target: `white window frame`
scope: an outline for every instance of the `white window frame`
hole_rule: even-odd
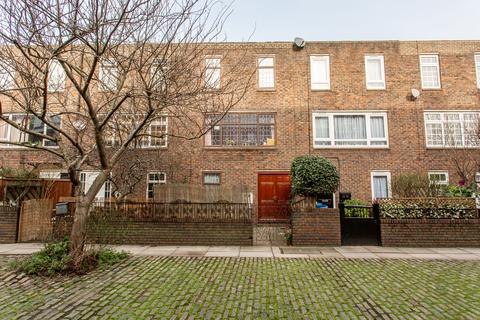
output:
[[[448,185],[449,183],[449,176],[448,171],[444,170],[434,170],[432,171],[428,171],[428,176],[430,183],[434,183],[438,185]],[[431,179],[431,175],[445,175],[446,179],[445,181],[436,181]]]
[[[365,76],[366,86],[367,90],[385,90],[386,88],[385,70],[384,61],[384,56],[382,55],[366,55],[365,58]],[[381,78],[383,78],[379,81],[375,80],[369,80],[368,68],[367,67],[369,61],[376,61],[380,61],[381,71]],[[372,83],[379,84],[379,86],[371,86]]]
[[[387,191],[388,193],[387,198],[391,198],[392,197],[391,178],[391,172],[388,170],[373,170],[375,171],[371,171],[371,190],[372,200],[376,200],[375,196],[374,187],[374,177],[382,177],[386,176],[387,178]]]
[[[29,115],[22,113],[6,113],[2,115],[10,120],[15,116],[22,116],[27,118],[27,129],[30,130],[29,126],[32,119],[28,117],[33,117],[33,115]],[[12,142],[11,139],[11,131],[14,127],[9,124],[5,122],[5,124],[7,127],[7,139],[1,139],[0,137],[0,141],[8,142]],[[22,146],[11,144],[4,144],[0,144],[0,149],[7,148],[29,148],[26,146]],[[46,145],[46,142],[51,140],[41,138],[41,146],[43,147],[55,149],[55,148],[59,148],[58,144],[56,145]],[[28,143],[30,134],[21,131],[22,138],[20,143]],[[43,130],[42,134],[47,135],[48,126],[46,123],[42,122],[43,126]],[[62,120],[60,116],[60,129],[62,125]]]
[[[167,182],[167,176],[165,172],[161,171],[149,171],[147,174],[146,197],[147,201],[154,198],[155,197],[149,198],[149,188],[150,184],[154,185],[161,184],[166,184]],[[150,175],[154,175],[155,174],[163,175],[164,179],[162,180],[152,180],[150,179]],[[152,192],[154,191],[153,189]]]
[[[437,54],[420,54],[419,57],[420,68],[421,82],[422,89],[441,89],[441,74],[439,60],[439,55]],[[424,81],[423,66],[431,66],[436,67],[437,71],[437,74],[438,86],[425,86]],[[426,57],[430,58],[434,57],[436,59],[436,63],[422,63],[422,57]]]
[[[271,55],[265,55],[261,56],[257,56],[257,88],[260,90],[275,90],[276,86],[276,61],[275,56]],[[273,85],[271,86],[265,86],[261,85],[260,76],[261,70],[269,70],[271,69],[273,73]],[[260,66],[260,64],[263,59],[272,59],[273,63],[272,66]]]
[[[63,92],[65,89],[66,73],[58,59],[53,59],[49,61],[48,78],[47,86],[48,92]]]
[[[220,56],[207,56],[205,59],[205,83],[206,87],[210,89],[217,90],[221,88],[221,82],[222,78],[221,65],[222,64],[221,60],[222,60]],[[212,79],[213,75],[217,74],[218,71],[218,79]]]
[[[314,112],[312,115],[312,132],[313,138],[312,140],[314,149],[329,149],[333,148],[340,149],[356,149],[367,148],[384,149],[389,148],[389,141],[388,118],[387,112],[375,112]],[[367,132],[366,145],[335,145],[334,130],[334,116],[365,116],[366,126]],[[371,131],[370,118],[372,117],[383,117],[384,121],[385,139],[373,138],[371,136]],[[315,136],[316,130],[315,117],[328,117],[329,125],[329,138],[316,138]],[[316,145],[316,141],[330,141],[330,145]],[[386,144],[382,145],[372,145],[372,141],[386,141]]]
[[[140,143],[135,144],[134,142],[130,143],[130,148],[152,149],[167,148],[168,146],[168,115],[165,114],[158,117],[165,118],[163,123],[163,119],[157,118],[150,122],[146,130],[148,134],[140,139]],[[164,145],[152,145],[152,139],[157,138],[150,136],[151,132],[151,127],[154,125],[165,125],[165,130]],[[118,132],[115,128],[111,128],[111,136],[106,137],[107,147],[114,147],[119,146],[119,138],[117,141]],[[128,115],[124,114],[124,116],[130,116],[134,117],[134,115]]]
[[[310,76],[311,90],[318,91],[329,90],[331,89],[330,70],[330,56],[327,54],[313,54],[315,55],[310,55]],[[325,63],[327,76],[326,82],[314,82],[314,78],[313,77],[315,65],[316,61],[317,62]]]
[[[117,62],[111,58],[105,58],[101,60],[99,68],[99,91],[104,92],[114,91],[118,90],[119,80],[119,71]],[[115,82],[114,84],[109,82],[110,80]],[[109,78],[112,76],[113,80]]]
[[[202,184],[205,185],[221,185],[222,181],[222,173],[219,171],[203,171],[202,174]],[[205,182],[205,176],[210,174],[211,175],[218,175],[218,183],[209,183]]]
[[[164,59],[157,58],[152,61],[152,64],[150,68],[150,76],[152,84],[153,87],[161,90],[165,90],[166,88],[166,71],[167,71],[169,67],[168,60]]]
[[[85,189],[88,181],[87,177],[90,175],[95,175],[91,182],[92,183],[101,172],[102,171],[96,170],[85,170],[80,172],[79,181],[80,179],[80,186],[82,194],[84,194],[89,191]],[[95,201],[100,202],[102,202],[106,200],[108,201],[111,197],[111,184],[110,179],[107,179],[104,183],[99,191],[95,197]],[[90,188],[91,187],[91,183],[89,187]],[[100,194],[103,192],[103,195]]]
[[[475,62],[476,78],[477,82],[477,88],[479,88],[480,90],[480,53],[476,53],[474,56]]]
[[[469,121],[464,119],[465,114],[477,114],[478,118],[478,122],[480,122],[480,112],[471,110],[473,111],[424,111],[424,125],[425,143],[427,148],[437,149],[452,148],[470,149],[480,148],[480,140],[478,146],[472,145],[466,145],[465,142],[466,138],[465,123]],[[461,145],[447,145],[445,139],[446,136],[445,131],[445,124],[449,121],[459,123],[461,127],[462,136],[462,140]],[[441,124],[442,136],[442,145],[432,145],[428,143],[428,139],[427,124]],[[449,114],[456,114],[460,115],[460,116],[458,121],[449,120],[445,120],[445,115]],[[433,114],[440,115],[440,120],[427,120],[427,116]],[[478,123],[474,125],[476,126],[480,125]]]
[[[0,79],[3,78],[5,79],[5,84],[3,87],[1,82],[0,85],[0,91],[3,90],[10,90],[14,88],[15,80],[15,73],[16,75],[14,63],[12,60],[7,59],[3,59],[1,60],[0,61]]]

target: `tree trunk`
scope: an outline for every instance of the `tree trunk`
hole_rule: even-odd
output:
[[[84,245],[85,245],[88,213],[89,205],[84,202],[86,201],[79,201],[76,206],[71,234],[70,239],[70,256],[72,259],[75,268],[79,267],[81,262],[82,262]]]

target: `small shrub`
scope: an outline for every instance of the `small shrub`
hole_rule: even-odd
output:
[[[291,168],[292,182],[292,193],[294,196],[299,195],[307,197],[315,197],[321,194],[329,194],[333,193],[337,190],[339,183],[339,174],[335,166],[325,158],[317,156],[307,155],[298,157],[293,160]]]
[[[80,274],[84,274],[96,268],[104,268],[120,262],[128,257],[128,254],[124,252],[116,252],[106,248],[92,249],[85,252],[79,269],[74,269],[69,253],[69,241],[66,239],[61,242],[53,243],[46,245],[44,249],[34,254],[29,258],[15,261],[10,264],[10,268],[29,275],[47,276],[64,275],[73,273]]]
[[[436,183],[432,183],[427,175],[423,175],[415,173],[408,174],[403,174],[392,177],[392,193],[395,197],[400,198],[430,197],[433,197],[442,195],[445,187]]]
[[[445,196],[450,197],[472,197],[473,193],[475,192],[473,187],[462,186],[458,185],[450,185],[446,188],[445,195]]]
[[[363,208],[345,208],[345,216],[350,217],[369,217],[369,209]],[[362,200],[356,199],[351,199],[349,200],[345,200],[344,203],[345,206],[367,206],[368,204],[367,202]]]

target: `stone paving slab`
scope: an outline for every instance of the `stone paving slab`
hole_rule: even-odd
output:
[[[144,246],[121,245],[108,247],[121,251],[127,251],[133,255],[144,256],[178,256],[207,257],[251,257],[268,258],[272,257],[277,258],[315,258],[324,257],[354,259],[420,259],[437,260],[441,259],[448,260],[480,260],[480,248],[404,248],[365,246],[319,247],[295,247],[241,246]],[[17,244],[0,244],[0,255],[21,255],[30,254],[43,248],[43,244],[35,243],[21,243]]]
[[[50,279],[38,277],[32,278],[10,272],[7,267],[10,256],[0,256],[0,319],[352,319],[480,319],[480,261],[380,259],[325,259],[303,258],[295,259],[211,257],[207,258],[171,257],[131,257],[119,264],[105,270],[98,270],[80,277],[63,277]]]

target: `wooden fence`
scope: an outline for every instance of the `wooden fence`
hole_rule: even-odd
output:
[[[53,199],[38,199],[36,200],[28,200],[22,202],[19,225],[18,240],[19,242],[38,241],[44,241],[49,240],[52,234],[53,228],[52,220],[53,216]]]
[[[115,220],[125,220],[135,222],[170,222],[175,223],[179,222],[208,223],[250,223],[252,219],[252,208],[248,204],[242,203],[170,203],[148,202],[137,202],[133,203],[127,202],[100,202],[94,204],[94,208],[91,214],[93,218],[103,218]]]
[[[156,185],[154,191],[154,198],[155,202],[168,203],[222,203],[226,202],[233,203],[249,203],[249,193],[246,187],[242,185],[234,186],[212,185],[203,186],[183,184],[166,184],[164,185]]]

